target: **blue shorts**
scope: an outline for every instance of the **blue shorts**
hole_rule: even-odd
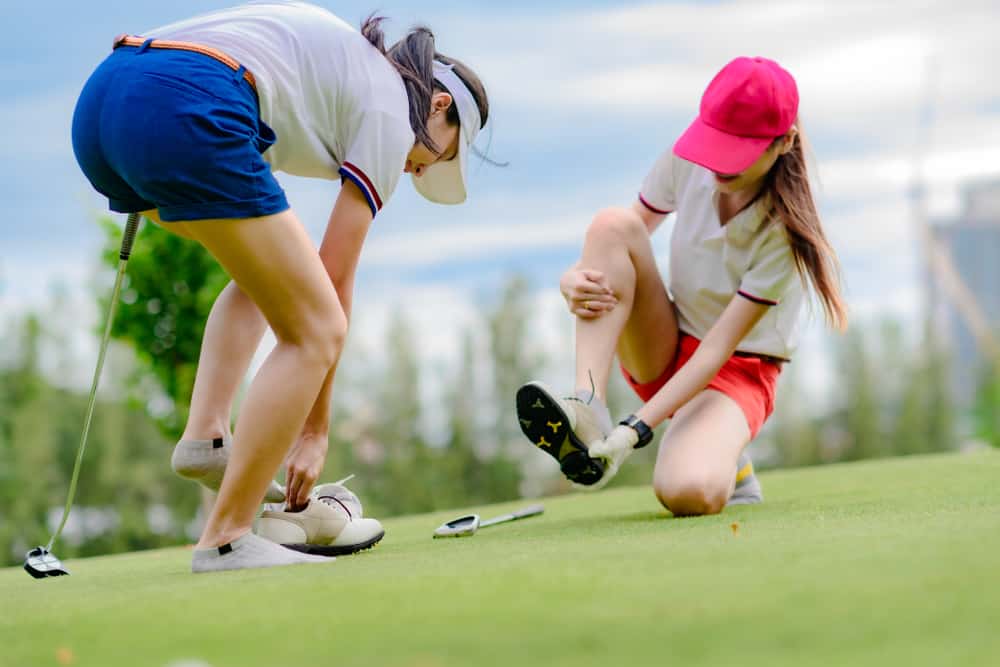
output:
[[[72,143],[78,163],[96,190],[108,197],[110,210],[127,213],[158,209],[162,221],[183,221],[219,218],[246,218],[274,214],[288,209],[287,199],[262,155],[276,140],[274,132],[260,118],[256,91],[238,72],[208,55],[188,51],[120,46],[92,73],[78,100],[72,122]]]

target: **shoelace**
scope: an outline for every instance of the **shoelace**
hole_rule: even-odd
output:
[[[317,497],[317,500],[326,504],[332,507],[336,507],[338,506],[346,512],[349,518],[353,519],[353,515],[352,513],[345,503],[335,496],[326,495]],[[342,486],[345,482],[349,481],[356,476],[352,473],[346,477],[333,483],[333,484]]]
[[[320,496],[316,499],[332,507],[338,507],[338,506],[346,512],[349,518],[353,520],[353,516],[349,508],[338,498],[334,496]]]

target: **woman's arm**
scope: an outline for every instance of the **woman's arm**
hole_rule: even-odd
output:
[[[704,389],[719,370],[732,355],[741,341],[753,328],[770,307],[736,295],[702,341],[690,360],[640,409],[635,414],[651,427],[655,427]]]
[[[668,214],[655,212],[650,209],[638,199],[633,203],[632,208],[644,222],[650,235],[659,227]]]
[[[342,307],[349,321],[350,317],[355,273],[362,246],[372,219],[371,208],[358,188],[350,180],[345,180],[330,216],[319,252],[320,257],[335,288]],[[332,387],[336,367],[336,363],[326,377],[312,409],[307,417],[299,439],[294,443],[287,456],[286,495],[291,508],[301,508],[306,504],[310,491],[317,480],[325,463],[328,444]]]
[[[363,243],[372,220],[371,210],[364,196],[353,182],[345,180],[330,216],[319,251],[320,257],[335,288],[346,316],[350,322],[355,274]],[[328,375],[315,404],[306,421],[304,432],[326,434],[329,427],[331,388],[335,370],[335,366]]]

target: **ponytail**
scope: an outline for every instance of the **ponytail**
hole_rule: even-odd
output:
[[[794,135],[792,149],[778,158],[768,175],[765,189],[769,197],[772,214],[782,221],[792,250],[795,264],[800,276],[809,280],[821,301],[828,323],[841,332],[846,329],[848,320],[847,308],[840,291],[840,266],[834,249],[825,236],[813,198],[808,178],[804,147],[805,139],[801,129]]]
[[[409,121],[416,140],[434,152],[440,152],[427,132],[426,124],[431,108],[431,98],[435,90],[447,91],[446,87],[434,79],[433,62],[437,60],[452,66],[453,70],[466,86],[474,98],[480,113],[481,127],[485,126],[489,112],[489,105],[484,86],[472,69],[457,60],[436,52],[434,35],[430,29],[424,26],[415,27],[402,39],[386,51],[384,35],[380,25],[386,18],[372,14],[362,23],[360,32],[374,47],[388,59],[402,78],[409,102]],[[448,108],[446,117],[450,125],[460,126],[457,108],[454,103]]]
[[[409,122],[417,140],[432,151],[438,152],[437,148],[427,131],[426,125],[431,106],[431,97],[434,89],[433,62],[435,53],[434,36],[430,29],[422,26],[415,27],[401,40],[387,51],[384,42],[384,34],[380,26],[385,17],[372,14],[362,23],[361,34],[390,61],[402,78],[409,102]]]

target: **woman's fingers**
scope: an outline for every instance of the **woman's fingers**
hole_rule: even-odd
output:
[[[607,294],[613,294],[610,285],[604,273],[600,271],[591,269],[582,269],[579,273],[590,283],[597,286],[597,289]]]
[[[595,301],[585,300],[587,301],[573,302],[570,309],[572,313],[584,319],[594,319],[615,308],[613,304],[608,304]]]
[[[574,314],[584,319],[593,319],[614,309],[619,301],[611,289],[603,272],[592,269],[579,269],[566,274],[561,282],[561,288],[570,310]]]
[[[286,492],[287,500],[292,509],[300,509],[307,499],[301,498],[303,489],[311,488],[303,485],[302,472],[294,467],[290,466],[287,472],[288,479]]]

